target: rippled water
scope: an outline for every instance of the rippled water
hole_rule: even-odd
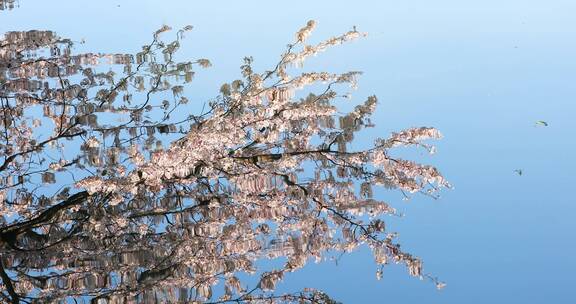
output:
[[[244,3],[168,1],[98,1],[0,1],[0,75],[4,126],[12,126],[13,134],[2,136],[2,187],[6,187],[2,209],[2,301],[83,301],[155,303],[200,300],[211,295],[213,301],[238,285],[232,274],[254,295],[273,296],[266,290],[277,284],[274,295],[326,298],[302,288],[315,288],[344,303],[417,302],[448,303],[523,302],[570,302],[575,249],[574,200],[568,191],[574,182],[574,97],[576,34],[571,13],[576,5],[569,1],[462,4],[456,1],[395,3],[291,2],[278,7],[265,2]],[[340,86],[337,94],[352,94],[352,100],[339,97],[337,116],[290,125],[299,133],[316,126],[346,130],[334,148],[356,151],[369,148],[375,139],[411,127],[436,127],[444,136],[431,157],[426,149],[391,149],[391,155],[438,167],[455,188],[442,191],[439,199],[417,194],[405,201],[399,187],[410,185],[386,179],[379,182],[397,190],[369,186],[357,172],[328,168],[315,176],[314,168],[327,159],[301,160],[302,171],[281,175],[267,171],[280,161],[289,166],[281,151],[251,145],[237,155],[235,166],[256,169],[220,182],[213,180],[183,188],[161,188],[149,180],[171,177],[211,175],[214,167],[197,161],[161,172],[154,167],[188,163],[197,156],[231,152],[215,149],[239,136],[217,121],[200,128],[207,111],[237,86],[245,56],[254,56],[249,62],[256,71],[272,70],[295,32],[313,18],[319,23],[308,41],[313,44],[356,28],[369,35],[309,58],[302,71],[365,72],[358,79],[358,89]],[[384,216],[386,233],[399,233],[394,240],[407,255],[381,270],[374,261],[400,254],[389,246],[384,254],[364,244],[349,254],[331,251],[294,272],[279,273],[287,256],[295,268],[305,256],[324,250],[328,241],[353,247],[354,242],[340,242],[359,232],[335,212],[306,200],[307,193],[293,184],[324,180],[332,170],[336,179],[349,179],[362,203],[346,204],[356,198],[344,185],[325,199],[338,210],[359,218],[358,212],[375,211],[405,216]],[[375,93],[379,100],[371,121],[359,121],[345,115]],[[79,189],[72,185],[91,175],[107,181],[119,176],[120,165],[147,189],[129,188],[125,179],[106,183],[84,182]],[[279,89],[265,96],[272,102],[305,97],[302,93]],[[139,165],[129,147],[131,137],[150,164]],[[41,144],[42,150],[29,151],[33,158],[8,160],[11,155]],[[62,134],[57,125],[73,116],[75,127]],[[255,131],[271,137],[269,126],[258,124]],[[241,198],[245,193],[260,194],[260,200]],[[55,132],[72,138],[51,141]],[[212,147],[215,152],[201,154],[202,147]],[[448,285],[439,291],[434,287],[443,281]],[[235,203],[225,207],[229,197],[234,195]],[[319,95],[324,85],[310,88]],[[271,198],[282,195],[285,205]],[[141,46],[155,48],[155,56]],[[258,269],[254,275],[244,273],[253,268]],[[373,202],[384,199],[390,206]],[[171,151],[171,158],[159,151]]]

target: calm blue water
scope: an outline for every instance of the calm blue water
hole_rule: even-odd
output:
[[[307,286],[316,287],[347,303],[575,303],[574,274],[576,267],[576,201],[571,190],[576,183],[576,144],[574,140],[576,128],[576,1],[541,1],[458,1],[452,0],[430,1],[296,1],[282,2],[260,1],[63,1],[21,0],[17,9],[0,12],[0,31],[38,29],[53,30],[63,37],[86,41],[76,51],[136,52],[163,23],[178,28],[190,23],[196,27],[187,37],[180,57],[208,57],[215,66],[198,73],[196,81],[187,91],[191,101],[202,102],[215,95],[221,83],[238,78],[242,56],[251,55],[256,59],[256,68],[274,65],[285,45],[308,19],[316,19],[320,24],[310,40],[317,41],[345,31],[354,25],[370,34],[367,38],[329,51],[308,62],[308,68],[334,71],[361,70],[365,73],[354,96],[360,100],[371,94],[379,95],[380,105],[374,119],[378,127],[366,131],[358,142],[369,144],[376,137],[411,126],[435,126],[445,134],[436,155],[415,154],[417,159],[438,166],[456,188],[445,192],[439,201],[419,196],[407,203],[392,195],[386,194],[407,217],[389,222],[392,229],[399,232],[404,249],[423,258],[426,271],[449,283],[445,290],[437,291],[431,283],[409,277],[402,266],[387,267],[382,281],[375,280],[375,265],[367,249],[343,257],[337,266],[333,263],[314,264],[288,277],[279,290],[292,291]],[[535,127],[538,120],[548,121],[549,127]],[[523,175],[514,174],[515,169],[523,169]]]

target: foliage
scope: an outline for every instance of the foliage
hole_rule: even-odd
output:
[[[8,303],[90,299],[94,303],[170,302],[259,303],[282,302],[307,303],[334,303],[327,295],[312,289],[293,294],[277,295],[272,292],[285,273],[300,269],[311,259],[321,260],[330,252],[348,252],[363,244],[371,247],[377,264],[404,263],[412,276],[423,277],[421,260],[401,250],[393,233],[386,230],[383,217],[397,214],[394,208],[372,195],[374,185],[398,190],[407,195],[418,192],[434,196],[441,187],[449,186],[436,168],[391,156],[390,150],[402,146],[420,146],[433,153],[433,148],[422,141],[441,138],[439,131],[425,127],[405,130],[377,140],[371,148],[359,151],[349,150],[357,132],[372,125],[370,118],[378,101],[373,95],[344,115],[334,103],[347,98],[342,88],[355,87],[359,72],[336,74],[325,72],[292,73],[292,66],[301,66],[307,58],[328,48],[364,36],[355,29],[314,45],[305,43],[316,24],[312,20],[301,29],[271,71],[255,72],[248,56],[241,67],[242,78],[222,85],[219,95],[208,103],[199,114],[189,114],[184,87],[193,80],[197,67],[208,68],[210,63],[207,59],[179,62],[173,58],[188,27],[177,31],[175,40],[167,42],[160,38],[171,29],[165,26],[153,34],[153,40],[134,56],[122,54],[72,54],[73,43],[48,31],[8,32],[0,43],[0,96],[2,111],[0,126],[0,254],[1,297]],[[255,262],[264,258],[279,259],[279,269],[257,269]],[[243,273],[260,275],[258,283],[251,290],[241,278]],[[106,60],[111,66],[107,73],[98,70]],[[221,286],[224,291],[217,295],[214,286]]]

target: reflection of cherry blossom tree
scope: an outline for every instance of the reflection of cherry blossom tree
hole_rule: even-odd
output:
[[[400,250],[393,233],[387,231],[382,216],[397,214],[394,208],[372,196],[373,186],[397,189],[406,195],[417,192],[435,196],[439,188],[449,185],[435,168],[394,157],[390,150],[400,146],[418,146],[433,151],[423,140],[441,138],[434,128],[412,128],[378,140],[369,150],[351,151],[349,145],[358,131],[372,125],[369,118],[378,102],[373,95],[344,115],[333,104],[347,96],[339,92],[346,86],[355,86],[359,71],[340,74],[313,72],[291,75],[289,68],[328,48],[362,36],[356,29],[312,46],[305,42],[315,25],[312,20],[302,29],[270,71],[257,72],[252,69],[252,58],[245,58],[241,68],[242,78],[221,86],[220,94],[197,114],[189,114],[183,84],[192,81],[195,66],[210,67],[208,59],[177,63],[173,58],[187,27],[177,32],[175,41],[167,42],[160,39],[167,26],[154,33],[153,40],[136,55],[71,54],[72,42],[48,32],[9,32],[0,43],[0,98],[2,102],[0,182],[0,275],[3,300],[11,303],[90,299],[94,303],[170,302],[259,303],[282,302],[331,303],[329,296],[312,289],[281,295],[271,293],[284,274],[301,268],[311,259],[321,260],[331,252],[348,252],[363,244],[370,247],[378,264],[405,263],[411,275],[423,277],[421,260]],[[265,258],[279,260],[277,269],[257,269],[255,261]],[[261,273],[251,288],[242,274]],[[103,61],[111,63],[109,72],[100,72]]]
[[[0,10],[9,10],[14,8],[17,1],[15,0],[0,0]]]

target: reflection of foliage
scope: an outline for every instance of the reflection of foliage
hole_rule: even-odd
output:
[[[315,23],[307,23],[273,69],[259,74],[252,70],[252,58],[245,58],[241,69],[243,78],[221,86],[221,94],[195,115],[185,108],[184,84],[193,80],[195,66],[210,67],[208,59],[176,63],[173,56],[187,27],[179,31],[171,43],[159,39],[170,28],[164,27],[155,33],[153,40],[134,56],[93,54],[71,55],[72,42],[48,32],[10,32],[0,43],[0,98],[2,102],[0,184],[0,275],[4,292],[0,294],[6,301],[47,302],[88,296],[94,303],[157,302],[217,301],[222,302],[281,302],[332,303],[324,293],[310,289],[295,294],[275,295],[271,292],[286,273],[302,268],[310,258],[323,259],[329,251],[347,252],[365,243],[372,249],[378,265],[392,262],[406,264],[411,275],[422,276],[420,259],[401,251],[392,234],[386,230],[381,216],[397,214],[393,208],[372,196],[373,185],[399,189],[404,194],[420,192],[433,196],[446,182],[435,168],[391,156],[390,149],[399,146],[418,146],[433,149],[420,141],[441,136],[434,128],[415,128],[393,134],[389,139],[378,139],[372,148],[361,151],[349,151],[356,132],[371,125],[369,117],[377,104],[374,96],[342,116],[333,103],[345,96],[336,91],[344,85],[354,85],[359,72],[339,74],[309,72],[291,76],[288,67],[302,64],[306,58],[335,45],[362,36],[356,29],[313,46],[304,44]],[[280,258],[284,266],[277,269],[257,270],[254,262],[263,258]],[[264,271],[255,287],[248,290],[238,274]],[[109,72],[98,71],[97,65],[104,60],[112,64]],[[220,295],[212,288],[221,282],[224,290]]]
[[[16,6],[14,5],[18,2],[15,0],[0,0],[0,10],[7,10],[12,9]]]

